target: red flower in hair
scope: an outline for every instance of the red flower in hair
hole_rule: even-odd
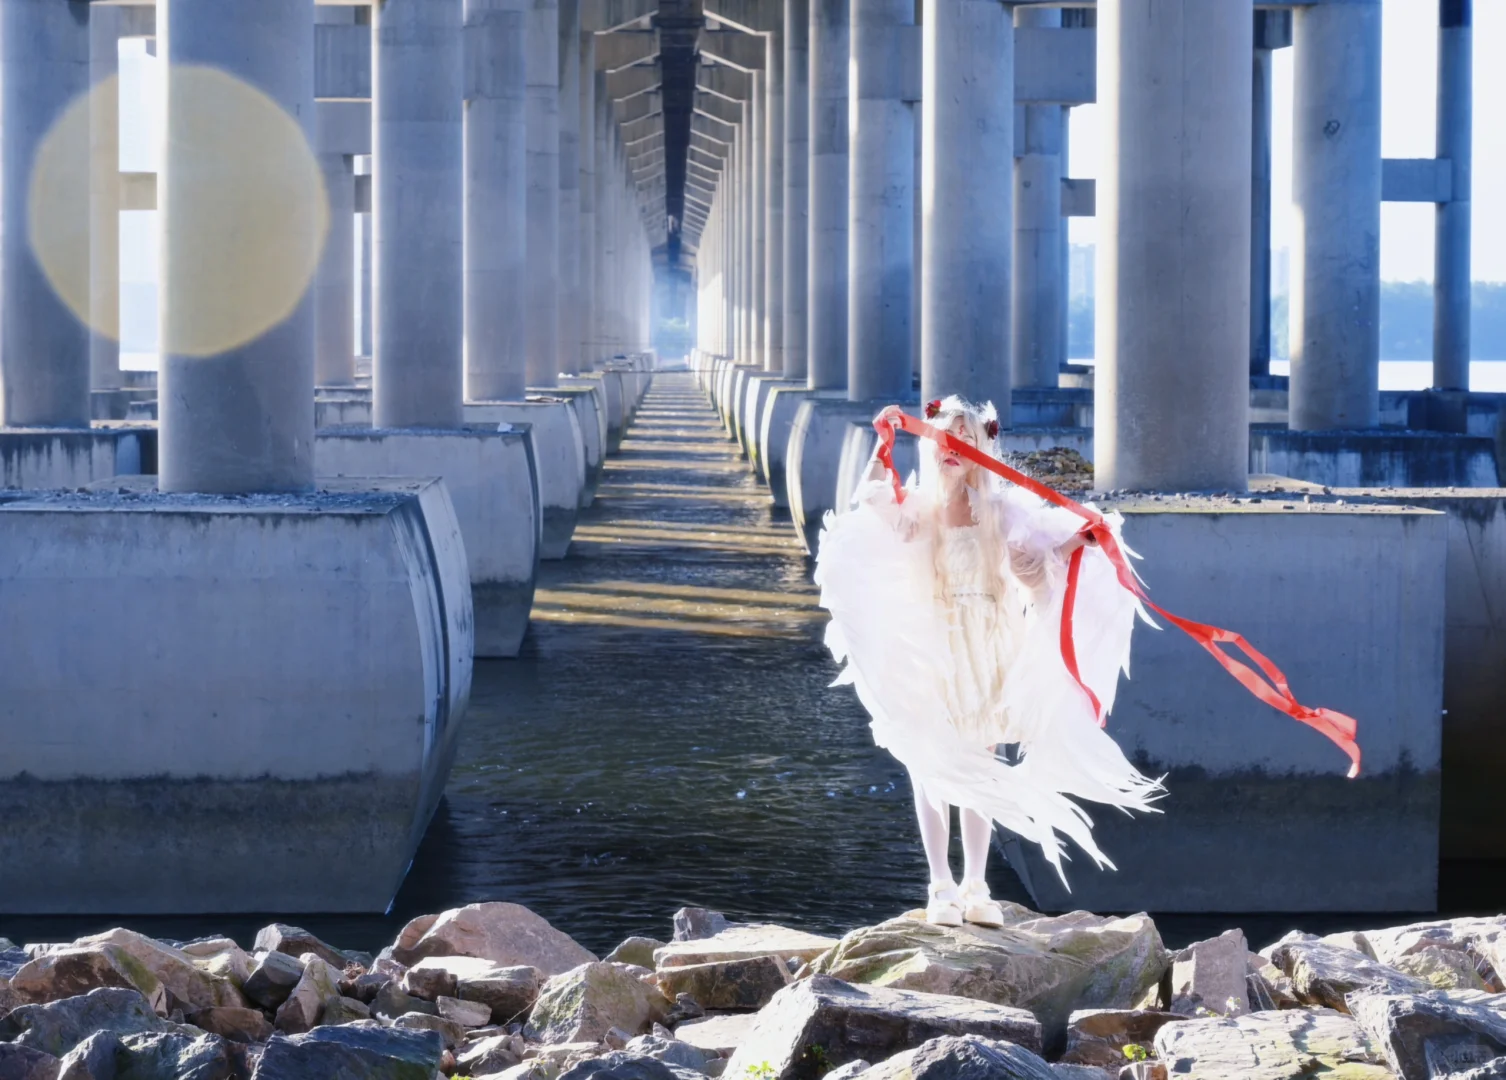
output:
[[[999,422],[995,419],[990,419],[985,426],[986,433],[991,440],[996,439],[999,433]]]
[[[924,408],[924,415],[927,420],[933,419],[939,414],[941,407],[941,403],[939,399],[927,403]]]

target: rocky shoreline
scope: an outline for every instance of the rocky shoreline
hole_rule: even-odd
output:
[[[669,941],[632,937],[601,960],[523,906],[488,902],[415,919],[377,956],[342,951],[293,926],[268,925],[248,952],[227,937],[169,943],[121,928],[65,944],[0,944],[0,1080],[484,1080],[1298,1080],[1506,1080],[1506,916],[1449,920],[1321,937],[1294,932],[1255,953],[1239,929],[1169,952],[1149,916],[1042,915],[1008,904],[1002,929],[932,927],[917,911],[831,939],[771,924],[731,924],[716,912],[686,908],[674,915]]]

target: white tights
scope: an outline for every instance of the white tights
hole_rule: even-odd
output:
[[[912,785],[920,830],[932,884],[953,882],[949,854],[951,807],[943,803],[934,804],[926,795],[922,787],[912,776]],[[964,867],[963,881],[984,881],[993,823],[990,818],[963,807],[960,811]]]

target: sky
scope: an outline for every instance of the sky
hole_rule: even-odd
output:
[[[1490,59],[1506,57],[1506,0],[1476,0],[1474,7],[1474,93],[1472,247],[1472,278],[1477,281],[1506,281],[1506,120],[1499,109],[1506,106],[1506,63]],[[1437,0],[1383,0],[1382,151],[1384,157],[1411,158],[1435,155]],[[1382,205],[1381,275],[1383,280],[1432,282],[1434,206],[1420,203]],[[1282,49],[1274,54],[1272,169],[1272,248],[1289,247],[1294,218],[1291,208],[1291,153],[1292,49]],[[1069,160],[1073,177],[1096,178],[1099,158],[1097,106],[1087,105],[1071,110]],[[1074,243],[1092,243],[1096,234],[1093,218],[1072,218],[1070,228]],[[1484,107],[1487,102],[1500,103],[1495,111]]]

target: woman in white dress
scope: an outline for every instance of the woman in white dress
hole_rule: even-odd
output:
[[[1113,866],[1093,841],[1090,818],[1074,798],[1131,810],[1148,810],[1161,785],[1138,772],[1102,727],[1089,687],[1105,713],[1111,707],[1119,673],[1128,670],[1128,646],[1139,603],[1116,579],[1113,567],[1082,530],[1083,519],[1005,482],[933,441],[921,445],[921,467],[901,501],[876,454],[849,513],[826,516],[814,577],[831,616],[826,642],[867,709],[876,742],[907,766],[931,877],[926,917],[939,925],[1001,925],[1002,909],[990,896],[984,876],[994,821],[1040,846],[1060,875],[1066,836],[1103,866]],[[974,407],[953,396],[926,407],[931,425],[996,458],[998,425],[991,406]],[[1068,560],[1083,545],[1072,634],[1081,683],[1065,667],[1060,638]],[[954,881],[948,859],[950,806],[960,810],[964,862],[962,882]],[[887,410],[878,420],[894,423],[898,410]],[[1018,748],[1008,761],[998,755],[1003,747]],[[1118,514],[1105,519],[1118,538]]]

